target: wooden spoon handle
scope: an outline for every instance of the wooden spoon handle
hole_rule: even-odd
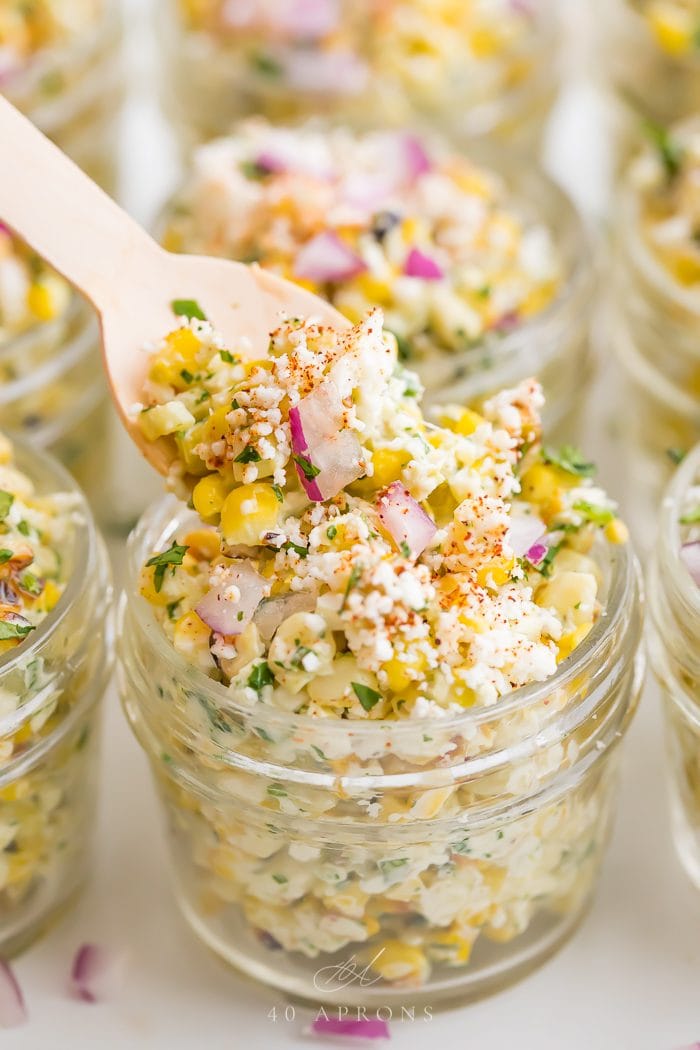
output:
[[[131,267],[138,257],[143,265],[144,254],[159,252],[158,246],[123,210],[14,107],[0,95],[0,218],[81,292],[102,312],[128,295],[132,271],[137,272],[140,267]]]

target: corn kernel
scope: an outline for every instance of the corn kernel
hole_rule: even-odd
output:
[[[386,675],[389,687],[394,693],[401,693],[419,678],[427,666],[426,657],[421,653],[408,653],[406,661],[395,657],[383,664],[382,669]]]
[[[593,623],[588,623],[580,626],[562,636],[558,643],[558,650],[557,663],[561,662],[569,656],[578,647],[592,629]]]
[[[188,656],[202,649],[209,650],[209,642],[211,630],[200,618],[196,612],[192,611],[185,614],[178,619],[174,626],[173,641],[174,647],[180,652]]]
[[[607,540],[611,543],[618,545],[623,545],[629,541],[629,531],[624,522],[616,517],[605,526],[604,533]]]
[[[410,453],[402,449],[379,449],[374,452],[372,457],[374,472],[371,480],[376,488],[386,487],[401,476],[402,469],[410,462],[411,457]]]
[[[422,983],[427,975],[429,967],[426,957],[421,949],[397,940],[391,940],[383,943],[377,951],[375,957],[371,963],[371,968],[384,979],[391,982]]]
[[[649,25],[661,48],[669,54],[679,56],[687,53],[690,49],[692,41],[692,27],[689,23],[689,12],[677,11],[671,4],[662,2],[651,7],[648,14]]]
[[[192,501],[195,509],[200,516],[205,519],[216,518],[220,513],[229,492],[229,486],[223,477],[216,475],[208,475],[200,480],[195,486],[192,495]]]
[[[481,565],[477,572],[477,581],[480,587],[489,588],[502,586],[510,580],[510,575],[515,566],[515,557],[506,559],[494,560]]]
[[[190,384],[190,380],[185,376],[196,374],[198,362],[198,354],[202,346],[201,342],[192,330],[188,328],[181,328],[169,333],[165,340],[165,345],[154,358],[149,373],[150,377],[154,382],[171,385],[178,390],[185,390]]]
[[[215,531],[208,529],[197,529],[187,534],[184,539],[184,542],[188,547],[195,557],[210,561],[216,557],[220,549],[219,539],[218,535]]]
[[[261,535],[265,532],[273,529],[277,524],[280,505],[272,486],[258,482],[237,487],[227,496],[221,511],[221,525],[224,538],[227,544],[253,546],[259,544]]]

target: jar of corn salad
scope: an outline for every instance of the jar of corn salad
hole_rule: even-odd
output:
[[[283,123],[321,113],[362,126],[403,126],[416,118],[473,137],[500,138],[532,151],[538,147],[557,85],[557,70],[550,58],[559,38],[552,0],[480,0],[466,3],[462,0],[265,0],[254,5],[243,0],[167,0],[161,7],[160,36],[163,48],[166,109],[187,146],[224,133],[239,118],[257,113]]]
[[[665,719],[672,825],[677,852],[690,877],[700,888],[700,658],[697,645],[700,628],[700,447],[696,447],[684,460],[668,488],[662,506],[660,529],[650,570],[648,638],[651,662],[662,691]]]
[[[188,177],[161,218],[161,238],[171,250],[222,256],[263,265],[326,298],[356,323],[374,303],[383,306],[386,327],[397,337],[402,362],[419,374],[429,403],[455,402],[476,406],[489,394],[536,374],[545,388],[547,433],[565,439],[575,436],[591,365],[588,336],[594,278],[590,243],[578,214],[563,193],[538,169],[520,164],[514,154],[472,147],[467,151],[444,138],[397,131],[357,132],[310,123],[290,130],[256,118],[241,123],[231,135],[195,150]]]
[[[129,580],[122,608],[120,684],[127,717],[150,759],[169,830],[172,874],[180,907],[196,933],[224,959],[268,984],[308,999],[369,1006],[482,995],[514,979],[548,956],[573,931],[593,893],[614,807],[618,748],[636,705],[640,679],[640,611],[635,562],[613,504],[593,480],[594,467],[571,446],[556,450],[541,442],[541,390],[532,379],[485,402],[481,413],[454,406],[442,426],[427,425],[416,398],[418,379],[406,372],[378,311],[344,332],[294,317],[272,332],[268,357],[252,361],[217,335],[191,303],[190,316],[155,349],[138,419],[145,436],[171,455],[173,496],[149,510],[131,539]]]
[[[30,943],[76,896],[87,876],[94,811],[99,740],[99,703],[110,669],[112,642],[108,624],[111,589],[108,562],[83,496],[59,463],[22,443],[14,448],[5,437],[0,437],[0,954],[4,959]]]
[[[25,437],[37,447],[49,450],[69,468],[96,506],[104,484],[104,465],[108,456],[108,415],[107,392],[100,361],[97,320],[89,306],[37,257],[0,225],[0,424],[3,429]]]
[[[5,0],[0,11],[0,92],[4,95],[104,187],[113,191],[117,178],[116,127],[123,87],[120,66],[120,27],[119,4],[113,0]]]
[[[623,153],[627,153],[637,140],[640,123],[647,121],[663,126],[697,112],[700,105],[700,0],[598,0],[600,43],[604,66],[617,98],[618,138]]]
[[[614,408],[627,459],[629,515],[637,519],[655,507],[679,457],[700,439],[700,197],[700,124],[695,119],[663,132],[659,129],[629,167],[619,192],[615,232],[615,276],[612,295],[610,339],[616,354],[625,396]]]

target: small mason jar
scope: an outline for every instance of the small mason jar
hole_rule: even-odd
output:
[[[649,572],[649,618],[647,624],[647,638],[651,664],[662,690],[665,720],[672,828],[675,844],[680,858],[690,878],[700,889],[700,649],[697,644],[700,633],[700,587],[695,583],[681,557],[684,504],[689,490],[700,485],[700,445],[684,459],[667,490],[662,505],[659,534]]]
[[[639,196],[628,183],[622,185],[616,209],[614,268],[605,339],[613,350],[619,378],[617,388],[625,393],[614,401],[612,421],[620,439],[626,466],[625,511],[632,524],[651,515],[673,471],[674,462],[700,439],[700,296],[678,283],[651,251],[641,229]]]
[[[87,877],[95,808],[100,719],[99,703],[109,676],[113,643],[110,627],[111,585],[107,556],[88,509],[73,481],[57,462],[24,444],[15,443],[16,467],[32,480],[38,493],[66,492],[79,499],[75,528],[61,553],[68,583],[58,605],[23,644],[0,656],[0,956],[5,958],[25,948],[73,900]]]
[[[310,718],[250,702],[204,675],[173,649],[138,589],[139,570],[146,558],[178,532],[192,514],[171,498],[150,509],[131,538],[129,579],[121,613],[120,687],[127,718],[149,758],[169,830],[171,873],[180,907],[196,934],[226,961],[268,985],[309,1000],[368,1007],[474,997],[490,992],[524,974],[553,952],[575,928],[591,898],[608,838],[615,801],[618,748],[635,708],[643,669],[639,652],[640,600],[634,556],[627,546],[601,549],[599,561],[607,610],[587,638],[549,681],[516,691],[494,705],[440,718],[365,722]]]
[[[25,437],[38,448],[48,450],[58,457],[77,479],[87,494],[94,508],[99,510],[105,482],[104,474],[109,452],[109,428],[110,410],[99,350],[99,335],[96,317],[87,303],[73,293],[66,311],[52,321],[40,322],[0,343],[0,426],[7,431]]]
[[[492,3],[493,13],[466,38],[454,24],[454,5],[413,0],[393,0],[389,5],[373,0],[325,0],[313,15],[296,10],[293,0],[274,0],[266,5],[205,3],[196,5],[186,0],[164,0],[159,6],[159,35],[163,51],[165,109],[186,148],[224,133],[239,118],[257,113],[282,123],[320,114],[360,126],[402,126],[415,119],[471,137],[505,140],[527,151],[537,151],[557,89],[558,72],[551,58],[558,42],[558,27],[553,0],[520,5]],[[224,18],[230,27],[222,32]]]
[[[0,79],[0,92],[54,141],[101,185],[113,193],[117,180],[117,122],[123,95],[123,82],[121,64],[121,29],[120,6],[117,0],[101,0],[101,11],[93,24],[89,24],[63,44],[45,46],[21,65],[8,69]]]

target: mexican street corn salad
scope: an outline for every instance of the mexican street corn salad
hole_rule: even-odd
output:
[[[605,610],[605,553],[625,544],[626,531],[608,497],[593,483],[593,466],[574,449],[543,447],[540,429],[541,392],[534,380],[495,396],[479,414],[460,408],[444,408],[438,425],[427,424],[419,408],[420,383],[399,363],[396,340],[383,330],[380,310],[343,332],[295,317],[271,334],[268,357],[251,362],[228,348],[191,301],[186,319],[154,351],[139,417],[146,439],[167,441],[173,457],[171,484],[194,508],[181,514],[141,569],[139,587],[172,655],[129,657],[123,692],[133,726],[153,756],[173,832],[176,872],[189,911],[219,925],[211,943],[246,938],[312,959],[356,947],[386,986],[424,985],[435,968],[466,965],[479,935],[500,945],[526,932],[537,915],[577,913],[588,895],[607,834],[609,776],[595,768],[573,790],[466,833],[466,809],[480,800],[516,799],[568,767],[608,719],[580,728],[576,743],[544,745],[511,770],[461,783],[451,767],[539,732],[585,688],[586,674],[526,707],[502,707],[512,690],[548,681],[585,640]],[[331,772],[336,788],[322,790],[281,775],[291,762]],[[231,769],[227,752],[274,763],[267,778]],[[152,628],[126,625],[124,645],[141,654]],[[213,779],[201,795],[175,773],[181,764]],[[155,710],[136,713],[134,694],[143,692]],[[404,771],[415,787],[389,785],[391,774]],[[348,826],[365,821],[359,841]]]
[[[105,0],[4,0],[0,13],[0,90],[13,73],[29,64],[35,56],[50,48],[61,47],[89,31],[96,25],[105,7]]]
[[[163,236],[167,248],[257,262],[325,297],[357,324],[374,303],[383,307],[386,327],[397,337],[401,359],[418,368],[426,385],[441,381],[442,370],[434,368],[438,357],[474,350],[472,367],[484,370],[490,347],[546,309],[558,298],[565,282],[564,265],[547,223],[526,214],[525,202],[512,199],[512,192],[498,174],[474,163],[442,141],[399,132],[356,133],[340,128],[324,131],[309,125],[292,130],[276,128],[257,118],[243,123],[234,135],[200,148],[195,154],[191,176],[169,210]]]
[[[67,311],[71,301],[71,295],[68,284],[59,277],[37,256],[12,235],[10,231],[0,223],[0,380],[12,378],[2,354],[3,344],[35,325],[57,319]],[[15,367],[19,369],[21,363],[17,362]]]

